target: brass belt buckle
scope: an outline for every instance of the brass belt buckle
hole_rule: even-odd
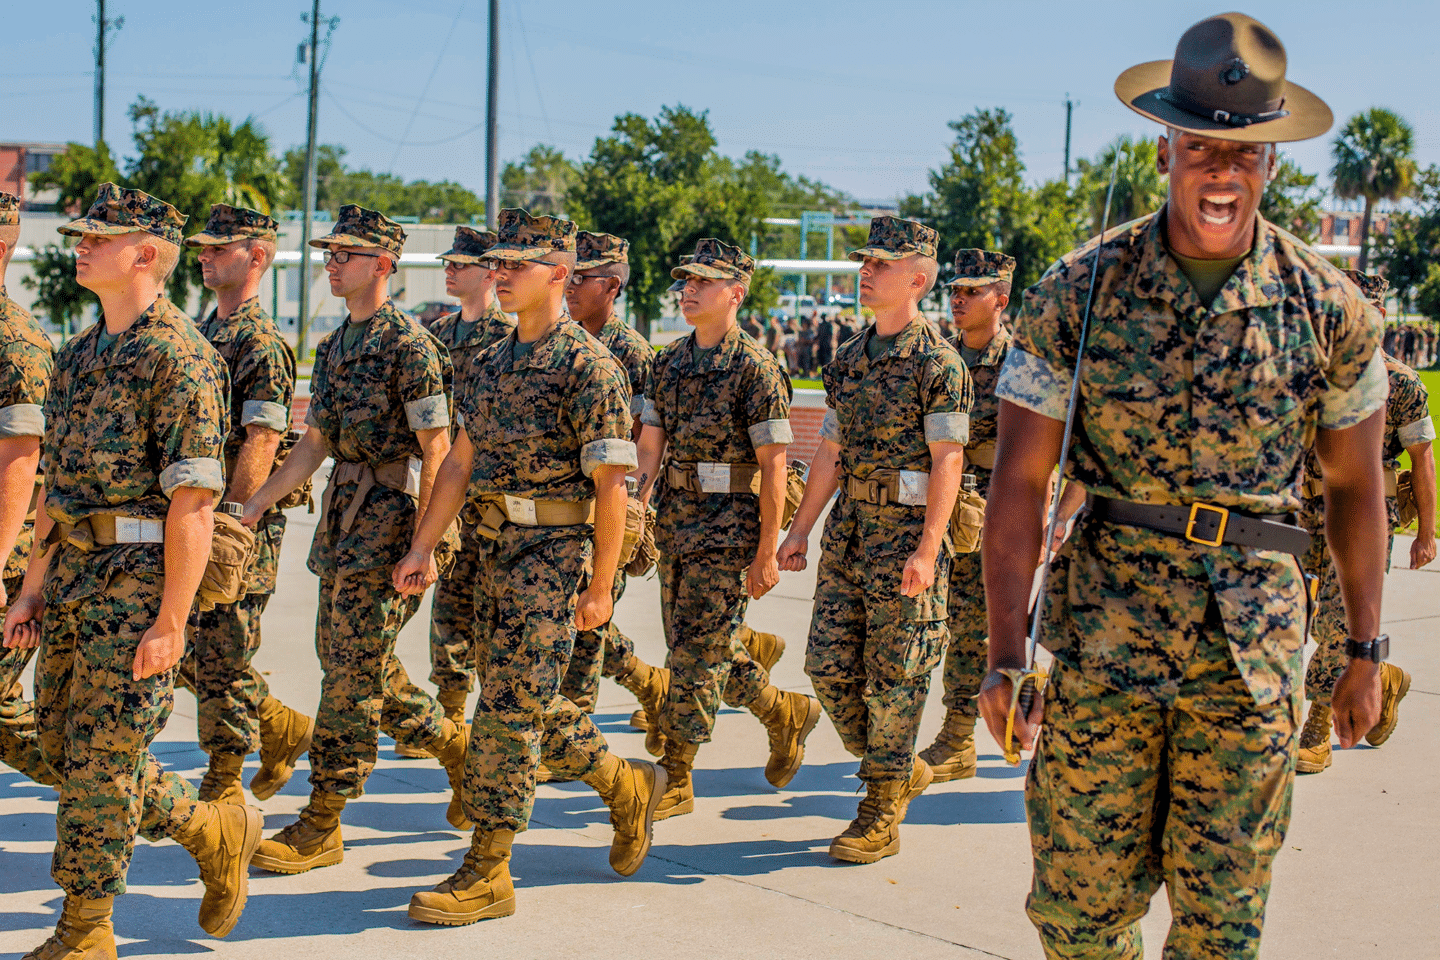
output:
[[[1198,502],[1194,502],[1191,506],[1189,517],[1185,532],[1185,537],[1188,541],[1202,545],[1213,547],[1219,547],[1223,542],[1231,511],[1224,507]],[[1200,510],[1206,510],[1220,515],[1219,525],[1214,540],[1209,540],[1197,537],[1193,533]]]

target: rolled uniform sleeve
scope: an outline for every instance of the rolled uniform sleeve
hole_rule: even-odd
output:
[[[1381,351],[1374,350],[1370,361],[1358,379],[1348,388],[1328,386],[1320,399],[1319,426],[1325,429],[1340,430],[1355,426],[1385,406],[1389,391],[1389,382]]]
[[[756,448],[777,444],[788,444],[793,442],[794,438],[790,420],[782,419],[769,420],[758,423],[751,424],[747,429],[752,446]]]
[[[0,438],[8,438],[30,436],[43,437],[45,430],[45,415],[43,406],[53,369],[53,357],[51,353],[32,343],[18,340],[5,344],[0,350]]]
[[[643,425],[658,428],[663,426],[662,422],[653,399],[647,397],[643,399],[643,404],[640,416]]]
[[[165,495],[170,498],[178,488],[193,487],[222,492],[225,484],[221,453],[228,428],[226,401],[228,394],[228,371],[216,364],[192,361],[176,363],[166,381],[162,381],[153,401],[151,431],[154,444],[159,451],[159,483]]]
[[[232,368],[234,399],[240,406],[238,423],[242,429],[254,424],[283,434],[289,428],[290,408],[294,394],[295,373],[293,357],[287,347],[268,322],[247,339],[244,351]]]
[[[1422,443],[1434,441],[1436,437],[1436,431],[1434,422],[1429,416],[1402,426],[1398,432],[1398,436],[1401,446],[1408,448]]]
[[[596,357],[584,366],[577,392],[567,405],[571,427],[581,444],[580,458],[582,475],[589,477],[599,465],[614,465],[631,469],[638,465],[636,445],[629,439],[633,421],[629,411],[629,385],[618,362],[607,352],[601,357]]]
[[[969,416],[974,404],[974,388],[972,379],[957,351],[947,345],[929,356],[921,381],[920,397],[923,407],[923,430],[926,443],[945,443],[966,444],[969,439]]]
[[[589,442],[581,450],[581,465],[583,476],[590,477],[598,466],[622,466],[628,470],[638,467],[637,446],[631,441],[606,438]]]
[[[963,445],[969,442],[969,413],[928,413],[924,419],[924,435],[927,443],[953,443]]]
[[[1056,367],[1037,356],[1013,345],[1008,352],[996,386],[996,396],[1050,419],[1063,421],[1066,416],[1072,380],[1070,372]]]
[[[257,425],[281,433],[285,432],[289,425],[289,410],[284,404],[266,400],[247,399],[243,402],[240,423],[242,427]]]
[[[408,425],[412,430],[418,432],[423,430],[447,427],[450,423],[448,399],[444,393],[441,393],[404,402]]]
[[[414,431],[449,427],[450,423],[451,392],[447,383],[448,360],[441,357],[442,346],[432,339],[416,339],[413,348],[399,365],[396,384],[398,399],[403,403],[409,428]]]
[[[43,408],[40,404],[15,404],[0,408],[0,439],[4,439],[30,436],[43,437],[45,430],[45,420]]]
[[[833,408],[826,408],[819,431],[819,435],[821,439],[830,441],[838,445],[842,442],[837,413]]]

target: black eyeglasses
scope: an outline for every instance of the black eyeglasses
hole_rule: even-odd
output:
[[[511,260],[491,259],[484,262],[490,270],[514,270],[525,266],[532,265],[561,266],[561,264],[543,260]]]
[[[324,264],[328,265],[333,262],[343,265],[348,262],[350,258],[359,256],[360,257],[378,258],[387,255],[346,251],[340,251],[326,250],[322,255]]]

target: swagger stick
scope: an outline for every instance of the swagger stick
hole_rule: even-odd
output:
[[[1040,675],[1035,665],[1041,621],[1052,555],[1049,546],[1059,522],[1060,494],[1078,408],[1080,385],[1079,377],[1087,342],[1100,261],[1103,253],[1103,238],[1106,233],[1119,164],[1125,150],[1123,145],[1118,148],[1112,167],[1102,218],[1102,224],[1092,266],[1092,273],[1082,321],[1059,458],[1060,480],[1052,497],[1042,547],[1043,556],[1038,591],[1031,613],[1031,621],[1027,641],[1027,665],[1026,669],[1002,668],[998,671],[1010,680],[1012,685],[1012,702],[1007,717],[1005,740],[1003,750],[1006,761],[1015,766],[1020,760],[1019,746],[1013,734],[1017,711],[1027,717],[1034,700]]]

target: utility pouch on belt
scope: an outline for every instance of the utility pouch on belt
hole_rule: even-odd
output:
[[[643,518],[643,530],[632,556],[623,566],[627,575],[637,577],[646,576],[658,563],[658,551],[655,545],[655,528],[657,513],[653,507],[646,506]],[[629,513],[627,504],[627,538],[629,533]],[[630,504],[639,503],[635,500],[631,500]]]
[[[1398,514],[1398,527],[1403,528],[1417,521],[1419,517],[1418,502],[1415,496],[1413,485],[1412,470],[1406,469],[1398,472],[1394,479],[1394,494],[1397,502]]]
[[[287,509],[298,506],[305,505],[309,514],[316,512],[313,494],[313,477],[306,479],[302,485],[281,499],[275,506],[279,509]],[[278,470],[295,446],[301,435],[292,428],[283,436],[277,452],[275,470]],[[228,472],[234,465],[227,465]]]
[[[960,554],[972,553],[978,550],[981,544],[986,501],[976,490],[974,474],[965,474],[962,478],[962,487],[957,493],[949,524],[949,531],[955,553]]]
[[[619,564],[622,568],[627,566],[634,558],[644,536],[646,525],[646,507],[636,497],[628,497],[626,504],[625,520]]]
[[[242,524],[243,506],[235,503],[222,503],[214,510],[214,529],[210,554],[196,597],[200,611],[208,611],[219,605],[233,604],[245,596],[248,584],[248,572],[258,553],[258,541],[254,533]]]
[[[797,460],[791,460],[787,466],[787,471],[785,491],[785,498],[783,506],[781,524],[782,529],[788,529],[795,513],[803,498],[809,466],[805,461]]]

